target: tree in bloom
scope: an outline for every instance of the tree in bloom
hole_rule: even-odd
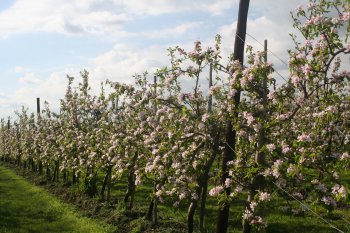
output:
[[[134,76],[135,83],[131,85],[108,81],[102,85],[99,95],[93,95],[88,81],[89,75],[87,71],[81,73],[82,81],[74,86],[72,77],[68,77],[68,85],[58,113],[52,112],[47,103],[37,119],[24,108],[18,114],[18,120],[13,122],[1,120],[0,129],[0,159],[41,173],[45,168],[47,179],[56,182],[62,178],[66,184],[78,185],[90,196],[99,195],[101,200],[109,200],[112,183],[127,181],[124,198],[125,208],[129,210],[133,208],[138,185],[151,185],[151,196],[146,218],[156,224],[158,220],[158,206],[165,202],[188,207],[187,220],[188,232],[195,231],[195,215],[199,212],[199,230],[205,233],[204,218],[208,195],[217,201],[217,208],[222,210],[236,200],[245,203],[241,213],[243,232],[259,231],[268,226],[264,211],[274,197],[298,200],[323,207],[328,211],[349,204],[349,185],[341,178],[350,165],[349,88],[350,74],[341,60],[349,58],[349,4],[345,1],[312,0],[306,7],[300,6],[293,15],[294,25],[303,35],[303,41],[294,35],[295,48],[290,51],[290,76],[286,84],[276,87],[272,65],[267,61],[265,52],[255,52],[251,46],[247,46],[247,63],[243,65],[231,55],[227,62],[223,61],[220,50],[220,37],[216,36],[216,44],[212,47],[204,48],[198,40],[190,52],[176,46],[169,49],[170,65],[159,70],[153,74],[154,80],[150,81],[148,74]],[[232,149],[225,139],[225,130],[231,124],[237,135]],[[234,150],[235,158],[225,161],[225,147]],[[238,92],[243,96],[240,101],[233,100]],[[105,86],[111,91],[106,93]]]

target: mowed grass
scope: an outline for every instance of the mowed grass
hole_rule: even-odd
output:
[[[98,233],[114,231],[113,227],[82,216],[71,206],[63,203],[43,189],[30,184],[7,168],[0,166],[0,232],[23,233],[29,232],[38,233],[42,232],[49,233],[60,232]]]
[[[113,228],[106,225],[100,225],[94,220],[82,217],[71,207],[62,203],[42,189],[32,186],[8,169],[0,166],[0,233],[7,232],[113,232]],[[133,211],[124,207],[123,200],[126,188],[126,178],[124,177],[113,185],[111,194],[112,200],[106,203],[99,203],[96,198],[90,200],[99,204],[100,210],[91,215],[115,224],[114,231],[118,233],[187,233],[186,222],[188,203],[181,203],[178,207],[173,207],[171,199],[165,198],[163,203],[159,203],[159,222],[156,226],[152,226],[150,221],[144,219],[151,199],[152,187],[152,181],[146,182],[142,185],[137,187]],[[344,206],[330,214],[322,207],[316,207],[309,203],[305,203],[321,217],[329,223],[326,223],[314,214],[308,211],[302,214],[292,214],[288,208],[301,209],[300,204],[293,200],[287,201],[275,195],[264,210],[263,214],[267,223],[267,228],[260,233],[327,233],[350,232],[350,211],[349,206]],[[231,206],[228,233],[237,233],[242,232],[241,217],[244,206],[245,194],[241,195],[238,201],[234,201]],[[218,206],[216,198],[208,197],[207,203],[205,224],[207,233],[215,232]],[[71,186],[67,191],[80,196],[79,186]],[[198,215],[199,209],[197,208],[195,219],[195,232],[198,232]],[[343,175],[344,182],[348,182],[349,173]],[[338,227],[341,231],[335,230],[332,226]],[[258,233],[254,229],[251,233]]]
[[[305,202],[311,209],[314,213],[307,211],[299,213],[292,213],[290,208],[301,211],[301,204],[293,200],[287,201],[274,195],[271,201],[267,205],[262,214],[265,218],[267,224],[267,228],[259,233],[336,233],[343,232],[350,233],[350,210],[348,206],[337,209],[330,214],[322,207],[314,207],[311,203]],[[169,233],[183,233],[187,232],[186,227],[188,203],[184,203],[174,209],[170,200],[165,199],[165,203],[159,203],[159,223],[156,229],[150,228],[150,222],[140,217],[130,217],[131,213],[126,217],[122,210],[118,210],[125,218],[129,217],[130,227],[128,231],[119,231],[123,233],[129,232],[138,233],[146,232]],[[230,209],[229,227],[228,233],[242,233],[242,213],[246,197],[243,193],[239,200],[232,203]],[[135,200],[135,209],[131,212],[142,213],[138,216],[144,216],[148,207],[152,185],[143,184],[137,188]],[[205,233],[211,233],[215,232],[218,210],[217,200],[212,197],[208,197],[206,211],[206,219],[205,223],[206,229]],[[114,185],[112,196],[118,200],[122,200],[126,188],[123,182]],[[198,233],[199,221],[199,206],[196,211],[195,222],[195,232]],[[257,233],[257,230],[252,230],[252,233]],[[332,227],[338,228],[338,230]]]

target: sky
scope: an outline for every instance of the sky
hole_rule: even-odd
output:
[[[178,45],[188,50],[192,49],[195,41],[201,41],[204,47],[213,46],[215,35],[220,34],[222,38],[224,55],[233,52],[235,32],[239,0],[233,0],[0,0],[0,118],[6,118],[24,106],[31,112],[35,111],[36,98],[40,97],[42,101],[47,100],[53,109],[58,107],[60,98],[64,96],[68,75],[79,78],[79,72],[86,68],[90,74],[90,82],[93,87],[99,88],[102,81],[108,80],[131,83],[133,74],[142,73],[147,70],[151,72],[169,64],[167,56],[167,47]],[[274,53],[267,56],[282,75],[287,75],[287,66],[278,59],[288,62],[287,50],[294,47],[289,35],[293,31],[290,13],[299,5],[306,5],[308,0],[251,0],[249,11],[247,31],[253,38],[247,35],[246,42],[258,50],[264,49],[261,44],[267,38],[269,50]]]

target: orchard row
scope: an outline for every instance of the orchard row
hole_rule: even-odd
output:
[[[266,227],[263,212],[272,197],[287,197],[286,193],[303,202],[320,205],[329,210],[349,204],[349,185],[341,180],[350,165],[349,147],[350,127],[349,71],[343,69],[341,59],[349,58],[350,47],[347,41],[349,34],[349,5],[344,1],[311,1],[306,8],[299,8],[293,17],[295,26],[305,38],[305,43],[299,42],[295,36],[296,48],[290,51],[290,76],[285,84],[276,86],[272,65],[265,60],[266,52],[255,52],[247,45],[247,66],[231,59],[222,59],[220,36],[216,36],[216,42],[213,47],[203,48],[200,42],[196,42],[193,50],[188,52],[178,47],[169,49],[170,66],[159,70],[150,78],[148,74],[136,75],[134,85],[129,85],[108,81],[102,87],[99,95],[91,95],[87,71],[81,73],[82,81],[75,87],[73,77],[68,77],[68,85],[58,113],[52,112],[47,103],[37,117],[23,108],[15,123],[2,121],[0,135],[0,159],[46,175],[49,180],[84,185],[87,194],[109,200],[111,184],[120,180],[127,180],[127,188],[124,200],[126,208],[132,209],[137,186],[152,183],[153,194],[146,217],[156,225],[158,218],[158,205],[164,201],[188,206],[188,231],[192,233],[197,209],[199,213],[199,230],[203,232],[207,195],[217,198],[217,209],[224,208],[244,197],[247,206],[241,211],[245,232]],[[326,14],[327,9],[337,9],[338,14]],[[230,124],[233,130],[227,130]]]

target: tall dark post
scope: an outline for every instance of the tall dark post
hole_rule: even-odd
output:
[[[237,27],[235,38],[234,53],[233,59],[238,61],[243,65],[244,55],[244,51],[246,32],[247,19],[250,0],[240,0],[238,16]],[[228,125],[226,131],[226,141],[225,148],[222,161],[222,174],[221,181],[223,185],[225,181],[229,176],[227,166],[227,162],[233,160],[235,157],[236,130],[233,130],[232,119],[228,119]],[[229,213],[230,203],[226,202],[219,209],[217,225],[216,230],[217,233],[227,233]],[[236,118],[238,117],[238,113],[237,108],[240,102],[241,91],[237,90],[236,94],[234,96],[234,105],[235,105],[233,117]],[[225,188],[226,195],[229,195],[231,191],[230,188]]]
[[[37,98],[37,113],[39,116],[40,112],[40,98]]]
[[[39,130],[39,124],[40,110],[41,112],[40,107],[40,99],[39,97],[35,100],[37,100],[37,126]],[[40,159],[38,162],[38,171],[39,175],[42,175],[43,165],[42,166],[42,162]],[[48,173],[48,170],[47,171]]]
[[[264,43],[264,53],[265,51],[264,57],[264,61],[267,62],[267,41],[265,38]]]
[[[10,119],[8,119],[8,124],[7,125],[9,131],[10,129]]]

